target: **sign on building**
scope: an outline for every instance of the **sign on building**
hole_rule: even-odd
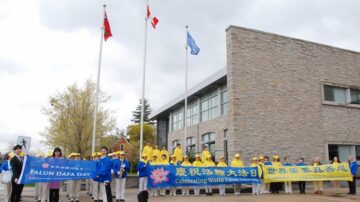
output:
[[[31,137],[23,136],[18,136],[17,143],[17,144],[22,146],[22,150],[27,153],[28,153],[30,149]]]

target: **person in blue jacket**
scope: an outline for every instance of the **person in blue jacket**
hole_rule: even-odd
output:
[[[96,176],[95,180],[99,182],[100,183],[100,187],[101,193],[103,197],[103,202],[111,202],[112,200],[111,185],[110,185],[112,178],[111,170],[112,168],[112,163],[110,159],[107,154],[108,152],[108,148],[106,147],[102,147],[101,150],[101,156],[99,160],[97,165]]]
[[[130,166],[129,162],[126,158],[125,153],[124,151],[121,151],[118,159],[113,162],[114,164],[113,168],[114,170],[114,175],[116,182],[116,202],[123,201],[125,201],[125,187],[127,174],[130,170]]]
[[[306,182],[304,181],[300,181],[298,182],[299,186],[300,194],[305,194],[306,184]],[[297,161],[296,166],[307,166],[304,161],[304,158],[299,158],[298,163]]]
[[[148,190],[147,189],[148,179],[148,172],[147,168],[149,165],[149,160],[148,162],[147,157],[145,153],[144,155],[143,153],[142,158],[138,163],[137,167],[139,179],[139,192]]]
[[[0,169],[0,173],[8,171],[12,169],[11,167],[10,160],[14,157],[14,153],[9,153],[5,155],[5,159],[8,159],[2,162]],[[12,186],[11,182],[4,184],[4,198],[5,202],[10,202],[10,198],[12,190]]]
[[[356,195],[356,176],[358,169],[358,165],[356,161],[357,160],[354,160],[353,156],[349,155],[351,156],[348,156],[349,167],[350,167],[352,178],[353,180],[352,181],[348,181],[349,187],[349,193],[347,194]]]

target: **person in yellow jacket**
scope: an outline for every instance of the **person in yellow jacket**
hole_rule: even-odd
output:
[[[157,145],[154,145],[154,148],[152,150],[152,155],[156,154],[158,157],[158,161],[162,161],[160,150],[159,150]]]
[[[170,165],[166,158],[166,154],[162,154],[161,157],[161,158],[158,163],[158,164],[163,165]],[[166,189],[168,189],[164,187],[160,189],[159,190],[160,196],[165,196],[166,194]]]
[[[144,147],[142,151],[142,156],[148,156],[146,157],[152,158],[152,151],[153,149],[149,140],[146,145]]]
[[[177,161],[177,157],[174,153],[171,157],[170,165],[177,166],[181,165],[179,164],[181,163]],[[177,187],[170,187],[170,196],[176,196]]]
[[[259,164],[261,168],[262,173],[263,174],[259,175],[261,181],[260,190],[260,194],[264,194],[266,191],[265,192],[266,184],[264,180],[263,172],[264,166],[264,157],[262,154],[259,158]]]
[[[166,161],[169,162],[169,152],[167,150],[166,146],[163,146],[161,152],[160,150],[160,154],[161,156],[165,154],[166,156]]]
[[[340,181],[334,180],[333,183],[333,185],[335,189],[335,194],[336,196],[340,196],[341,195],[340,188]],[[337,167],[340,162],[337,156],[336,156],[332,159],[334,160],[330,163]]]
[[[282,189],[282,184],[284,183],[278,182],[274,182],[270,183],[270,189],[273,194],[278,194],[281,189]],[[280,157],[278,155],[274,155],[272,165],[273,166],[277,168],[278,168],[282,167],[282,163],[280,161]]]
[[[183,160],[183,152],[181,148],[181,144],[178,143],[174,151],[174,153],[175,157],[176,155],[177,161],[182,162]]]
[[[259,177],[262,175],[262,169],[258,161],[258,158],[254,157],[252,160],[252,165],[251,163],[250,167],[255,167],[257,168]],[[252,186],[252,193],[253,195],[257,195],[260,194],[260,185],[262,184],[257,184],[253,183]]]
[[[202,158],[201,159],[203,163],[206,161],[207,156],[211,155],[210,151],[209,151],[207,146],[204,146],[204,148],[202,152]]]
[[[202,160],[201,162],[201,158],[199,154],[196,154],[195,156],[195,160],[192,164],[192,166],[197,167],[202,167],[203,165]],[[199,196],[200,192],[200,186],[194,186],[194,194],[195,196]]]
[[[244,167],[244,163],[243,162],[240,158],[240,154],[236,153],[238,154],[235,154],[234,158],[231,163],[231,167]],[[240,195],[241,185],[239,184],[234,184],[234,195]]]
[[[203,166],[206,167],[214,167],[216,166],[212,159],[212,156],[210,155],[208,155],[205,162],[204,162]],[[205,186],[205,191],[207,196],[209,196],[213,195],[212,192],[212,187],[210,186]]]
[[[220,157],[219,161],[217,165],[217,167],[227,167],[227,165],[225,161],[225,158],[224,157]],[[226,195],[225,194],[225,185],[219,185],[219,194],[222,196]]]
[[[152,159],[150,163],[150,165],[161,165],[161,161],[158,160],[158,157],[155,153],[152,157]],[[152,188],[151,191],[151,196],[155,196],[155,197],[159,195],[160,189],[156,188]]]
[[[323,182],[321,181],[315,181],[313,182],[315,193],[316,194],[322,194],[323,192]],[[320,161],[320,158],[319,157],[315,157],[313,162],[313,166],[317,166],[322,165]]]
[[[189,162],[189,158],[186,154],[184,157],[184,160],[181,164],[181,166],[188,167],[186,166],[191,166],[193,165]],[[189,187],[182,187],[182,196],[189,195]]]

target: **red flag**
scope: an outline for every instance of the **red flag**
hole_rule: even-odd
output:
[[[113,37],[112,36],[110,25],[105,11],[104,22],[104,26],[103,24],[104,28],[104,38],[105,42],[109,37]]]
[[[151,21],[151,25],[152,25],[155,30],[156,28],[157,23],[158,25],[159,20],[155,17],[152,16],[150,10],[149,6],[147,6],[147,18],[149,19],[150,17]]]

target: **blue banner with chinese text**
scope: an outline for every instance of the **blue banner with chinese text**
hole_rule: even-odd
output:
[[[195,167],[169,166],[154,166],[156,165],[148,167],[149,175],[148,186],[151,188],[175,187],[180,186],[203,186],[210,185],[233,184],[250,184],[254,183],[259,184],[260,180],[258,175],[258,171],[256,167],[246,167],[242,168],[228,167]]]
[[[73,180],[93,178],[96,172],[96,167],[97,165],[95,161],[77,160],[73,160],[50,158],[41,158],[29,156],[26,156],[24,162],[22,173],[20,177],[20,184],[29,184],[39,182],[64,181],[62,180]]]

